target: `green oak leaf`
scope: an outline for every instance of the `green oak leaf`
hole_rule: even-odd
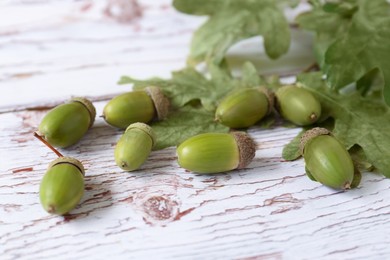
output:
[[[337,89],[343,88],[351,83],[358,82],[357,87],[362,94],[367,94],[378,76],[382,76],[384,85],[382,94],[387,104],[390,105],[390,3],[385,0],[377,0],[373,1],[361,0],[346,0],[344,1],[326,2],[325,4],[321,4],[315,1],[313,10],[307,13],[298,16],[297,21],[302,28],[315,31],[316,35],[314,48],[318,62],[327,76],[327,80],[332,88]]]
[[[325,61],[326,65],[325,70],[328,80],[333,88],[339,89],[362,78],[365,74],[375,69],[379,69],[384,79],[384,88],[383,93],[386,103],[390,106],[390,3],[385,0],[378,0],[372,1],[362,0],[358,0],[359,9],[353,17],[351,26],[346,34],[330,46],[325,55]]]
[[[314,8],[310,11],[299,15],[296,19],[296,21],[301,28],[308,30],[314,31],[316,32],[316,36],[314,44],[314,51],[317,61],[321,68],[323,68],[325,64],[325,54],[331,44],[332,44],[347,31],[350,26],[352,16],[356,11],[357,5],[353,3],[354,1],[344,1],[339,3],[327,3],[323,5],[319,4],[313,4]]]
[[[354,174],[352,182],[350,186],[351,189],[357,188],[360,184],[362,177],[362,175],[360,170],[355,164],[354,169]]]
[[[243,83],[249,86],[258,86],[265,85],[267,84],[263,78],[259,77],[258,71],[257,70],[253,64],[249,62],[245,62],[243,66],[241,72],[241,79]]]
[[[139,80],[126,76],[124,76],[120,79],[119,84],[134,84],[134,89],[142,89],[148,86],[155,86],[160,87],[170,100],[173,108],[176,109],[184,106],[192,101],[199,100],[202,106],[209,111],[214,111],[220,99],[234,89],[242,87],[254,87],[265,84],[264,80],[259,75],[255,67],[250,63],[244,63],[242,71],[245,76],[242,80],[233,78],[228,69],[211,64],[209,66],[209,70],[211,78],[209,79],[197,71],[193,68],[187,68],[172,73],[171,79],[167,79],[153,78],[149,80]]]
[[[390,144],[390,108],[384,104],[382,100],[368,96],[363,98],[358,92],[347,94],[341,94],[329,88],[323,79],[321,73],[300,74],[297,79],[299,85],[308,90],[320,100],[321,104],[324,108],[334,120],[334,127],[332,132],[338,140],[339,140],[349,149],[357,145],[363,150],[367,161],[387,177],[390,177],[390,161],[388,158],[390,154],[389,150]]]
[[[173,4],[176,9],[184,13],[196,15],[208,15],[209,18],[195,33],[192,40],[190,54],[188,61],[189,64],[196,64],[203,61],[211,61],[218,64],[223,60],[226,53],[231,46],[242,40],[256,36],[263,35],[265,50],[268,56],[275,59],[286,53],[290,45],[290,32],[288,23],[284,15],[281,5],[287,1],[267,0],[258,1],[248,0],[187,0],[174,0]],[[290,2],[290,4],[295,5],[296,1]]]
[[[300,151],[299,150],[300,140],[303,134],[307,129],[303,129],[291,142],[284,146],[282,153],[282,157],[286,160],[291,161],[298,159],[301,155]]]
[[[349,153],[350,153],[355,165],[358,169],[361,169],[367,171],[372,171],[374,167],[373,166],[372,164],[367,161],[367,157],[365,154],[363,149],[358,145],[354,145],[349,149]]]
[[[220,133],[228,132],[229,128],[214,121],[214,113],[208,111],[203,108],[196,108],[189,105],[184,107],[183,107],[176,111],[172,112],[166,120],[154,123],[151,125],[157,137],[157,142],[153,150],[157,150],[172,146],[176,146],[188,138],[198,134],[210,132],[222,132]]]

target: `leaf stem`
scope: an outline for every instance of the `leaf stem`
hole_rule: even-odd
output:
[[[59,157],[65,157],[62,154],[49,143],[39,134],[37,133],[39,132],[34,132],[34,137],[35,137],[43,143],[50,149]]]

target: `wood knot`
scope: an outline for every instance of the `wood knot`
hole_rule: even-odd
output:
[[[174,220],[178,213],[178,203],[170,198],[163,196],[153,196],[146,199],[143,203],[143,210],[146,214],[145,221],[149,223],[162,222],[167,222]]]

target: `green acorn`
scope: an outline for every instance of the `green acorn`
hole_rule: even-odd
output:
[[[40,200],[43,207],[48,213],[59,215],[63,215],[75,208],[83,196],[84,190],[84,169],[82,164],[76,159],[69,157],[60,157],[51,162],[46,173],[43,178],[40,185]]]
[[[78,97],[72,99],[67,103],[59,105],[48,112],[42,120],[39,126],[38,134],[53,146],[64,148],[72,145],[78,142],[93,124],[95,119],[96,113],[95,107],[93,105],[88,99]]]
[[[229,171],[236,169],[241,169],[246,167],[251,162],[255,155],[256,150],[256,146],[253,140],[244,132],[233,132],[231,133],[209,133],[197,135],[188,139],[181,144],[177,149],[178,162],[180,166],[190,171],[201,173],[217,173]]]
[[[334,137],[330,133],[327,129],[317,127],[305,132],[301,138],[300,149],[305,161],[307,174],[311,179],[319,182],[327,186],[337,189],[350,189],[354,176],[355,169],[351,157],[345,147]]]
[[[158,87],[148,87],[143,90],[135,91],[122,94],[115,97],[108,102],[104,108],[103,115],[106,122],[112,126],[124,129],[128,127],[130,124],[138,122],[147,123],[155,119],[162,120],[167,116],[169,109],[169,101]]]
[[[273,93],[267,89],[259,87],[260,88],[246,88],[237,90],[232,92],[225,97],[218,106],[215,115],[215,120],[231,128],[245,128],[253,125],[271,112],[273,105],[273,99],[274,101]]]
[[[118,142],[115,149],[114,154],[116,164],[122,169],[126,171],[133,171],[139,168],[147,159],[151,152],[153,146],[155,142],[155,136],[151,127],[143,123],[134,123],[129,126]]]
[[[303,126],[312,124],[316,122],[319,118],[321,114],[321,104],[310,92],[303,88],[292,85],[282,87],[276,91],[275,95],[277,104],[276,105],[277,109],[282,116],[284,118],[288,120],[297,125]]]

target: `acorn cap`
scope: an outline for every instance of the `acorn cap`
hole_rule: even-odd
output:
[[[269,115],[272,111],[274,107],[275,99],[275,97],[274,92],[269,89],[265,87],[259,87],[259,91],[263,93],[264,93],[267,98],[268,102],[268,108],[267,115]]]
[[[256,145],[254,141],[249,135],[244,132],[231,132],[231,134],[235,139],[238,146],[240,159],[239,157],[239,164],[237,168],[237,169],[241,169],[246,167],[253,159],[255,155],[256,151]]]
[[[309,140],[320,135],[331,135],[331,132],[324,128],[316,127],[314,128],[309,130],[304,133],[301,138],[300,141],[299,149],[302,156],[304,154],[304,150],[305,146]]]
[[[92,126],[95,120],[96,114],[96,110],[94,106],[91,101],[85,98],[81,97],[75,97],[71,99],[71,102],[78,102],[80,103],[86,107],[90,115],[90,126],[88,127],[92,127]]]
[[[154,146],[156,142],[156,137],[154,132],[152,128],[148,125],[144,123],[138,122],[130,125],[126,128],[125,133],[130,130],[133,129],[139,129],[143,131],[144,132],[149,135],[152,140],[152,146]]]
[[[58,158],[54,160],[49,164],[48,169],[49,169],[58,164],[67,163],[71,164],[78,168],[83,176],[85,176],[85,170],[81,162],[78,160],[72,157],[58,157]]]
[[[146,93],[150,96],[154,104],[155,110],[156,108],[157,116],[158,120],[160,121],[166,118],[168,114],[169,110],[170,103],[168,99],[163,93],[159,87],[156,87],[152,86],[150,87],[146,87],[145,89]]]

